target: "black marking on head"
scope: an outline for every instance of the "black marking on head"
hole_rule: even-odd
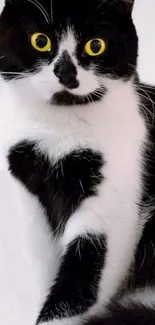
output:
[[[0,18],[0,54],[5,57],[0,62],[0,71],[24,72],[28,70],[35,69],[36,65],[39,60],[47,60],[49,64],[53,61],[57,54],[61,37],[68,28],[73,28],[77,43],[75,54],[79,65],[88,70],[93,66],[93,70],[96,75],[103,75],[107,74],[119,78],[125,77],[129,79],[135,71],[137,55],[137,37],[131,16],[132,2],[123,0],[110,0],[101,2],[98,0],[67,0],[43,0],[34,0],[34,2],[39,4],[49,16],[52,10],[53,22],[48,23],[40,10],[32,2],[24,0],[17,0],[15,1],[8,1]],[[38,31],[47,34],[52,39],[52,51],[45,53],[40,53],[36,51],[30,46],[29,39],[29,35]],[[86,41],[95,37],[100,37],[104,39],[107,45],[107,50],[101,55],[97,57],[90,57],[84,53],[84,48]]]
[[[101,155],[99,152],[95,152],[90,149],[75,150],[63,158],[54,163],[37,150],[36,149],[36,143],[34,142],[23,141],[11,148],[8,155],[9,167],[12,174],[25,185],[26,188],[37,197],[47,213],[48,220],[53,230],[58,231],[63,230],[64,227],[71,214],[79,207],[82,201],[90,196],[93,196],[97,194],[97,186],[101,183],[103,178],[100,170],[103,164],[103,160]],[[61,225],[60,229],[56,229]]]
[[[70,243],[65,254],[62,259],[59,271],[54,286],[50,290],[50,292],[38,318],[37,324],[47,321],[49,321],[56,317],[62,318],[66,316],[69,317],[83,313],[96,302],[99,282],[104,265],[106,252],[106,240],[104,235],[94,234],[87,234],[86,238],[81,236]]]
[[[62,91],[54,94],[51,100],[51,104],[61,106],[81,105],[84,105],[89,103],[94,102],[100,101],[103,97],[105,95],[106,91],[104,87],[100,88],[102,89],[97,89],[93,92],[85,96],[75,95],[66,91]]]

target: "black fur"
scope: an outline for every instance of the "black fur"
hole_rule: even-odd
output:
[[[11,148],[8,156],[9,166],[11,173],[25,185],[30,192],[37,196],[42,205],[46,210],[49,222],[54,231],[58,231],[62,230],[71,214],[79,207],[82,201],[86,198],[97,194],[97,186],[102,182],[102,176],[100,170],[103,164],[103,160],[99,152],[94,152],[90,149],[83,149],[74,151],[54,164],[44,155],[36,149],[36,143],[32,142],[24,141]]]
[[[134,304],[130,302],[129,302],[128,306],[124,307],[118,304],[117,303],[108,308],[109,315],[108,316],[102,315],[95,317],[90,318],[88,321],[83,322],[83,325],[155,325],[155,305],[154,307],[154,311],[153,308],[147,307],[141,304]]]
[[[70,316],[76,315],[85,311],[94,303],[96,302],[99,282],[102,270],[104,266],[105,257],[106,251],[106,240],[104,236],[100,235],[87,234],[87,237],[80,236],[70,243],[64,256],[63,256],[59,271],[54,285],[51,289],[50,293],[47,299],[39,316],[37,324],[44,321],[49,321],[56,317],[62,318],[66,316]]]
[[[63,105],[67,106],[74,105],[85,105],[88,103],[92,102],[96,102],[100,100],[106,92],[106,89],[103,87],[100,89],[96,89],[96,91],[91,93],[86,96],[79,96],[72,94],[67,91],[63,91],[55,93],[51,100],[51,103],[57,105],[63,106]],[[102,91],[100,94],[101,89]]]

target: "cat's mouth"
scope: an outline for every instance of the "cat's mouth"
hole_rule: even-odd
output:
[[[65,106],[81,105],[85,105],[90,103],[100,101],[103,97],[106,91],[107,90],[103,87],[97,89],[90,93],[86,95],[76,95],[66,90],[63,90],[54,94],[50,102],[50,104],[54,105]]]

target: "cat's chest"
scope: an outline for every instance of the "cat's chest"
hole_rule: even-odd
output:
[[[52,165],[56,163],[64,157],[75,151],[85,150],[89,149],[93,152],[98,152],[104,162],[104,168],[103,173],[106,178],[120,179],[125,177],[130,178],[132,173],[136,173],[137,167],[140,162],[141,156],[141,150],[147,134],[144,119],[139,112],[138,99],[134,92],[132,85],[121,84],[107,92],[103,100],[98,103],[91,104],[86,106],[72,107],[44,107],[37,105],[33,105],[29,100],[25,101],[8,97],[2,98],[2,113],[3,121],[1,127],[2,136],[0,142],[1,151],[2,153],[0,163],[8,169],[8,164],[3,164],[1,161],[5,160],[11,147],[17,145],[26,140],[34,142],[41,153],[51,160]]]
[[[57,161],[60,158],[75,150],[85,149],[89,148],[95,152],[99,152],[105,162],[104,169],[104,176],[111,177],[118,175],[124,177],[126,173],[130,174],[137,166],[142,158],[142,149],[144,144],[147,140],[147,131],[144,118],[139,111],[139,100],[130,87],[125,87],[125,90],[115,89],[109,92],[101,102],[85,107],[74,107],[65,111],[58,110],[58,112],[53,111],[51,133],[46,137],[42,136],[39,140],[39,147],[43,153],[47,152],[50,159]]]
[[[117,89],[105,96],[104,100],[95,105],[88,105],[88,107],[78,107],[61,108],[56,107],[46,110],[36,109],[36,115],[32,107],[27,107],[29,114],[20,114],[21,107],[17,105],[16,109],[10,110],[10,114],[7,118],[11,123],[7,128],[5,152],[6,151],[7,168],[9,167],[12,174],[23,183],[32,194],[38,197],[42,205],[46,210],[48,216],[52,224],[53,229],[57,229],[62,216],[66,215],[66,221],[70,216],[80,205],[83,200],[98,194],[102,190],[103,197],[107,196],[106,190],[111,191],[108,195],[119,193],[121,197],[123,192],[133,197],[140,191],[141,181],[141,162],[142,158],[141,151],[143,144],[146,139],[146,130],[144,121],[138,110],[138,106],[130,88],[124,88],[124,94],[120,93]],[[3,131],[5,135],[4,127]]]

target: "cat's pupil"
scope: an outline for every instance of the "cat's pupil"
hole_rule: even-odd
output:
[[[43,35],[41,35],[37,37],[36,41],[36,45],[40,48],[44,48],[47,44],[47,37]]]
[[[93,53],[98,53],[99,52],[101,48],[101,44],[99,40],[93,40],[90,45],[90,47]]]

